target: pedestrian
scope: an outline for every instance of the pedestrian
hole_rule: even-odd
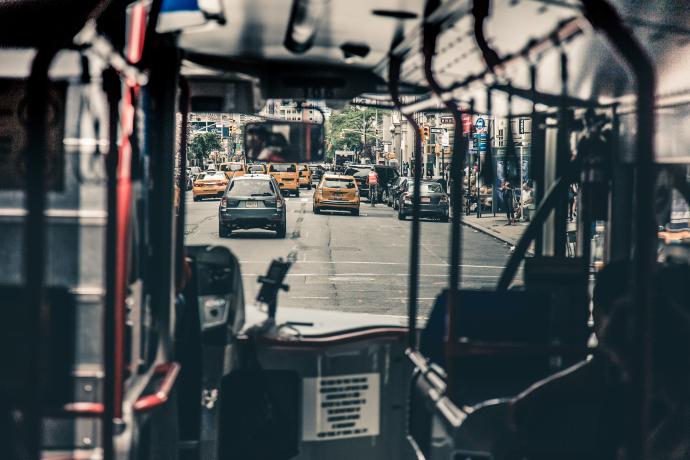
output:
[[[441,185],[444,192],[448,194],[448,190],[447,186],[448,184],[446,178],[443,176],[442,176],[436,181]]]
[[[503,197],[506,208],[506,214],[509,222],[505,225],[511,225],[514,221],[515,217],[514,212],[514,193],[509,182],[505,181],[502,188],[503,192]]]
[[[568,188],[568,217],[569,221],[573,222],[573,217],[575,213],[575,198],[577,195],[577,189],[575,184],[570,184]]]

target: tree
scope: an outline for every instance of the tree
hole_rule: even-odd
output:
[[[367,108],[362,109],[357,107],[349,106],[345,110],[330,117],[326,126],[326,136],[327,156],[333,157],[335,150],[350,150],[358,152],[363,156],[368,157],[373,160],[373,151],[377,143],[377,138],[381,138],[381,132],[377,130],[377,119],[380,124],[386,111]]]
[[[194,159],[201,165],[205,164],[206,160],[213,151],[218,151],[222,150],[222,145],[220,137],[216,132],[206,132],[194,135],[188,147],[188,155],[190,160]]]

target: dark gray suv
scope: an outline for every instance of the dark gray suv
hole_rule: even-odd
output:
[[[448,196],[443,190],[442,185],[435,181],[422,180],[420,188],[420,216],[425,217],[437,218],[443,222],[447,222],[449,218]],[[398,199],[398,219],[403,220],[412,213],[412,202],[414,187],[414,180],[410,178],[403,190]]]
[[[233,230],[240,229],[261,228],[275,231],[278,238],[286,238],[286,202],[282,195],[276,182],[269,174],[246,174],[232,179],[228,185],[219,205],[219,234],[221,238],[230,236]]]

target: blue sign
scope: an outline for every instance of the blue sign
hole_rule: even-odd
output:
[[[475,129],[478,130],[484,129],[486,126],[485,120],[481,117],[477,119],[475,123]]]

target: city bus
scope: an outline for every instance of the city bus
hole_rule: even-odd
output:
[[[690,11],[683,0],[375,1],[336,2],[298,1],[49,1],[0,2],[0,263],[0,456],[4,459],[523,459],[688,459],[690,254],[687,238],[658,238],[677,229],[688,203],[690,96],[687,88]],[[275,241],[256,231],[221,240],[216,229],[218,201],[195,202],[186,190],[190,113],[237,113],[268,119],[266,100],[322,101],[339,110],[347,103],[400,114],[406,123],[390,130],[413,161],[411,220],[398,222],[384,205],[355,216],[309,214],[307,193],[284,199],[291,233]],[[514,245],[506,247],[498,225],[479,236],[480,221],[455,211],[446,225],[420,223],[424,118],[441,112],[453,118],[450,201],[463,202],[463,172],[474,133],[462,115],[504,120],[501,161],[518,161],[511,118],[531,118],[530,149],[535,210]],[[294,142],[309,146],[310,161],[319,162],[325,141],[307,122],[302,130],[269,132],[258,121],[243,142],[259,152]],[[574,250],[568,255],[568,187],[578,184]],[[499,169],[490,147],[479,166],[483,183],[495,183]],[[603,242],[593,265],[594,237]]]

